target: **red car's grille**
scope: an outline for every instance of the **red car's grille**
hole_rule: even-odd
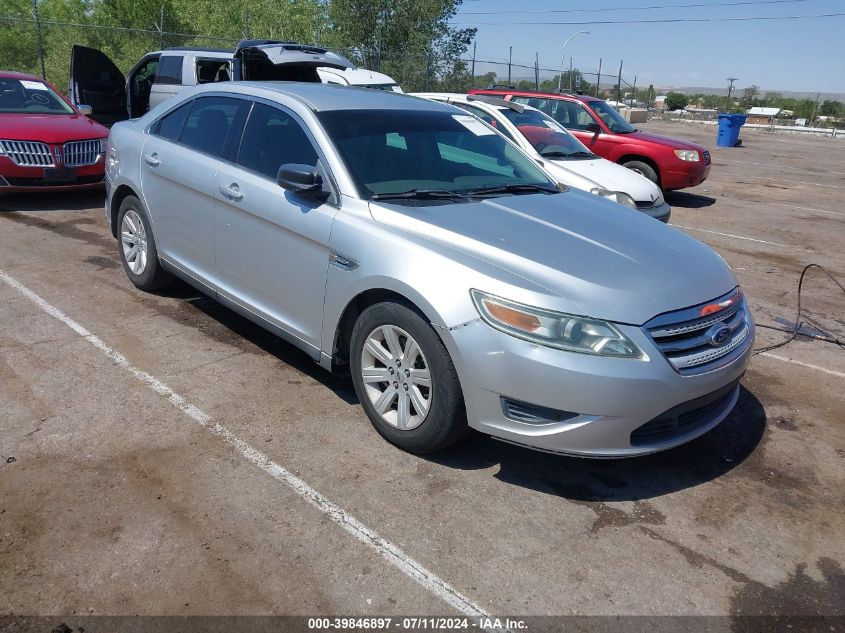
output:
[[[0,140],[0,148],[12,161],[16,166],[29,166],[52,167],[54,163],[53,157],[47,144],[42,142],[28,141],[4,140]]]
[[[94,140],[79,141],[69,142],[64,144],[64,164],[69,167],[93,165],[97,162],[100,152],[100,141],[96,139]]]

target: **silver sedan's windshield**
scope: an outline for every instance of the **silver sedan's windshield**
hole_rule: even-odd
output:
[[[420,110],[346,110],[322,112],[318,117],[337,148],[363,198],[382,198],[396,194],[425,193],[445,197],[450,194],[461,195],[496,192],[509,193],[540,191],[556,191],[556,187],[532,161],[501,136],[470,114]]]

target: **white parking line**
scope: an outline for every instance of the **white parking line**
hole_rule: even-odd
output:
[[[763,163],[747,161],[741,161],[726,159],[721,159],[728,163],[733,163],[737,164],[769,167],[783,172],[787,171],[811,173],[821,173],[825,175],[833,174],[836,175],[845,175],[845,172],[826,170],[823,172],[810,172],[809,170],[798,167],[788,167],[780,165],[774,165],[770,163]]]
[[[729,234],[711,230],[703,229],[670,223],[671,226],[682,228],[689,230],[697,231],[729,237],[744,240],[767,244],[785,248],[792,248],[788,245],[780,244],[759,239]]]
[[[835,376],[842,378],[845,378],[845,373],[829,369],[815,365],[792,359],[769,352],[761,352],[759,355],[798,365],[804,367],[812,369]]]
[[[764,203],[768,205],[773,205],[796,209],[829,214],[845,217],[845,213],[827,210],[808,207],[799,206],[787,203],[769,202]]]
[[[149,374],[131,365],[127,359],[85,328],[0,269],[0,280],[30,300],[46,313],[68,327],[102,353],[118,366],[129,373],[205,429],[220,438],[244,458],[270,476],[292,489],[296,494],[328,517],[356,539],[378,553],[403,573],[461,613],[474,618],[490,617],[486,611],[405,553],[397,546],[386,540],[301,479],[235,435],[226,427],[216,422],[206,413],[169,388],[166,384]]]
[[[756,176],[749,176],[745,174],[740,174],[732,172],[720,171],[719,174],[729,175],[751,180],[774,180],[779,182],[783,182],[797,184],[801,184],[821,187],[843,189],[845,186],[818,183],[812,182],[791,180],[780,178]]]

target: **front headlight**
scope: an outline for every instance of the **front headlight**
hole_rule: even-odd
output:
[[[599,188],[595,188],[591,189],[591,193],[631,208],[636,209],[637,207],[636,203],[631,196],[623,192],[611,191]]]
[[[700,159],[699,151],[695,150],[674,150],[674,153],[680,160],[690,162],[698,162]]]
[[[609,322],[536,308],[504,299],[473,289],[470,294],[482,319],[492,327],[511,335],[537,344],[572,352],[624,358],[646,358],[636,345]]]

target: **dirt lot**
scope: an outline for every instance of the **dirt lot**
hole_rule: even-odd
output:
[[[590,461],[534,453],[475,435],[457,447],[427,459],[406,454],[381,441],[358,406],[350,382],[324,374],[302,354],[187,287],[159,295],[142,294],[127,281],[103,216],[101,194],[0,197],[0,271],[17,281],[0,285],[0,614],[454,614],[478,611],[503,615],[704,614],[734,616],[765,613],[845,615],[845,351],[809,337],[753,359],[738,407],[727,421],[692,444],[653,457],[621,461]],[[643,127],[703,142],[714,151],[711,178],[696,189],[670,195],[674,225],[713,246],[735,269],[759,323],[787,326],[795,316],[798,277],[804,265],[815,261],[845,281],[845,141],[745,133],[742,148],[715,149],[715,129],[655,122]],[[807,316],[829,332],[845,339],[845,296],[816,270],[806,279],[803,300]],[[758,346],[781,340],[783,332],[759,330]]]

